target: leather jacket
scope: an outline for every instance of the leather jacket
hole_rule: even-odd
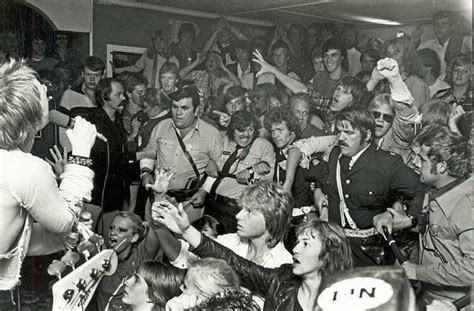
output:
[[[230,265],[240,277],[242,285],[251,291],[265,298],[264,310],[293,310],[297,303],[297,293],[302,281],[292,273],[292,265],[287,264],[275,269],[264,268],[236,254],[229,249],[214,241],[202,235],[201,243],[193,252],[202,258],[207,257],[212,257],[222,259],[229,263]]]

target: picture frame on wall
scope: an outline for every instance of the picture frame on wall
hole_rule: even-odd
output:
[[[117,45],[107,44],[107,77],[114,77],[111,63],[113,63],[116,68],[120,68],[133,65],[142,55],[147,48],[141,47],[127,46],[121,45]]]

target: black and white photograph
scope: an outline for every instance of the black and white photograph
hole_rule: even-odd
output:
[[[442,311],[473,311],[474,260],[472,58],[472,0],[5,0],[0,0],[0,311],[138,311],[231,310],[254,311]]]

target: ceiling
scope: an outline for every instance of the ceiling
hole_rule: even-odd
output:
[[[315,0],[204,0],[127,0],[131,2],[189,10],[199,12],[205,12],[239,18],[243,18],[262,21],[299,22],[305,23],[318,22],[332,22],[352,24],[362,27],[375,24],[384,25],[382,21],[369,22],[366,18],[379,19],[396,22],[403,25],[428,22],[437,11],[444,10],[452,10],[465,16],[471,22],[472,8],[471,0]],[[112,4],[115,0],[109,0]]]

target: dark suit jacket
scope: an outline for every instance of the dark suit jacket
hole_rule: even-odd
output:
[[[352,218],[360,229],[366,229],[373,226],[373,217],[385,211],[389,207],[391,207],[394,201],[399,198],[406,200],[412,200],[423,191],[422,185],[417,174],[412,169],[405,165],[401,157],[397,154],[378,149],[373,143],[357,160],[349,172],[341,181],[346,203]],[[341,224],[339,204],[340,200],[337,188],[336,177],[336,166],[340,152],[339,147],[335,147],[330,154],[328,162],[328,174],[325,178],[325,185],[323,185],[323,191],[328,195],[329,207],[329,221]]]

